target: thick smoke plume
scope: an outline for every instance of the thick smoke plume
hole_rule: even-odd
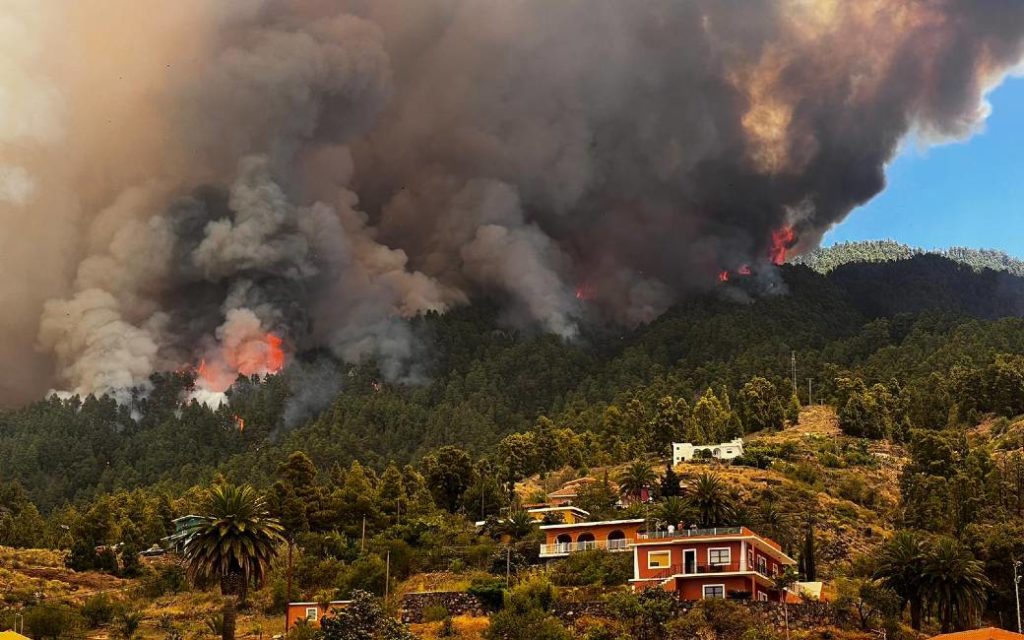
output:
[[[10,370],[0,400],[14,402],[55,387],[81,393],[110,392],[144,384],[153,371],[204,366],[203,391],[216,395],[238,372],[259,374],[278,369],[290,352],[323,346],[348,363],[376,359],[390,378],[407,378],[415,346],[405,319],[486,296],[502,302],[505,322],[573,337],[585,315],[630,324],[648,322],[686,294],[752,268],[762,278],[779,259],[813,246],[828,228],[884,188],[884,166],[908,133],[927,141],[964,138],[981,126],[987,113],[983,95],[1022,59],[1024,4],[1018,0],[654,0],[642,3],[587,0],[181,0],[175,2],[0,0],[0,300],[4,308],[0,354]]]

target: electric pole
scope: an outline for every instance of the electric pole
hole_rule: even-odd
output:
[[[1013,566],[1014,570],[1014,577],[1015,595],[1018,633],[1023,633],[1022,628],[1021,608],[1020,599],[1020,585],[1021,581],[1024,576],[1020,575],[1021,568],[1024,562],[1020,561],[1015,561]]]
[[[798,388],[797,377],[796,365],[795,350],[791,352],[791,360],[792,378],[794,394]]]
[[[813,404],[812,387],[812,378],[808,378],[808,406],[812,405]]]

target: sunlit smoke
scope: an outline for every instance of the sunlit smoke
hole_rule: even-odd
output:
[[[631,327],[653,320],[685,296],[709,290],[736,298],[738,275],[778,284],[778,264],[816,244],[826,231],[885,187],[885,167],[909,132],[926,143],[963,138],[978,130],[987,113],[984,95],[1021,61],[1024,44],[1024,2],[955,0],[802,0],[591,2],[441,0],[275,1],[10,0],[0,21],[0,320],[0,358],[21,374],[0,387],[0,402],[24,401],[52,388],[85,395],[145,390],[154,372],[201,367],[195,398],[221,402],[237,376],[268,375],[318,349],[347,364],[374,362],[391,383],[421,380],[419,358],[426,350],[408,319],[486,298],[499,306],[501,324],[576,339],[584,322],[612,322]],[[340,385],[332,383],[295,409],[296,421]]]

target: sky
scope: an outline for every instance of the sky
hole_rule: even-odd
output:
[[[835,227],[824,237],[824,246],[846,241],[889,239],[924,248],[943,248],[951,246],[997,249],[1024,258],[1024,78],[1009,78],[988,96],[992,111],[983,130],[966,141],[925,148],[909,140],[888,167],[888,187],[870,202],[852,212],[843,223]]]

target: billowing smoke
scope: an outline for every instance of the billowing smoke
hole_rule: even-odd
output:
[[[884,188],[884,167],[906,135],[934,142],[969,136],[988,114],[983,95],[1022,59],[1024,4],[1018,0],[655,0],[641,3],[580,0],[183,0],[171,3],[99,0],[62,3],[4,0],[0,20],[0,325],[0,357],[19,375],[0,391],[3,401],[21,400],[52,386],[81,393],[116,391],[144,383],[153,371],[201,366],[203,392],[216,395],[238,374],[275,372],[292,352],[323,346],[348,363],[373,359],[391,379],[412,377],[416,346],[406,318],[488,297],[502,304],[505,322],[573,337],[584,318],[601,317],[629,325],[650,321],[687,293],[749,271],[770,278],[772,263],[816,244],[825,230]]]

